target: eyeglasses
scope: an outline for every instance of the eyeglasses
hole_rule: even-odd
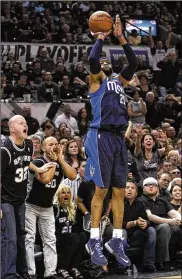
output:
[[[153,184],[146,184],[143,186],[148,187],[159,187],[157,185]]]
[[[169,184],[170,182],[170,180],[164,179],[161,180],[168,182]]]
[[[176,172],[178,171],[175,172],[171,172],[171,174],[180,174],[180,172]]]

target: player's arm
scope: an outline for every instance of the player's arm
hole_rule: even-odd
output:
[[[111,32],[105,33],[98,32],[98,33],[93,34],[98,37],[90,53],[89,61],[90,65],[90,75],[89,79],[90,91],[94,93],[98,88],[96,87],[95,89],[95,85],[98,86],[106,77],[103,71],[101,71],[100,58],[104,41],[104,40],[110,33]]]
[[[128,65],[122,70],[118,78],[119,78],[124,85],[124,86],[128,86],[127,85],[132,78],[136,70],[137,64],[137,60],[135,55],[132,49],[125,39],[123,34],[122,32],[122,28],[120,19],[119,15],[116,15],[116,20],[114,26],[114,33],[115,37],[117,37],[119,41],[122,46],[125,53],[126,57],[128,61]]]

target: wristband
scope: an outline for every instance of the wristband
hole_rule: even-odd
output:
[[[118,36],[116,37],[118,38],[124,38],[124,35],[122,34]]]

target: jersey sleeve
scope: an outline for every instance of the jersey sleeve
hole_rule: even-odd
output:
[[[5,147],[1,147],[1,174],[2,176],[5,172],[8,166],[10,165],[11,161],[11,154],[9,150]]]

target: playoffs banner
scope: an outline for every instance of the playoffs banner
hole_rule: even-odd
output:
[[[1,59],[2,63],[6,61],[8,53],[11,52],[15,53],[15,59],[22,64],[23,69],[25,69],[26,63],[30,62],[39,57],[40,50],[46,47],[50,57],[56,62],[57,57],[61,56],[64,58],[66,67],[69,67],[70,64],[74,64],[78,62],[83,53],[87,53],[89,55],[93,45],[66,45],[58,44],[60,45],[42,44],[29,44],[9,43],[5,43],[1,42]],[[125,55],[122,47],[118,46],[107,46],[107,45],[103,47],[103,51],[105,52],[108,59],[111,59],[112,63],[116,63]],[[152,65],[152,61],[151,57],[150,48],[146,47],[132,47],[136,55],[141,55],[146,65]]]

